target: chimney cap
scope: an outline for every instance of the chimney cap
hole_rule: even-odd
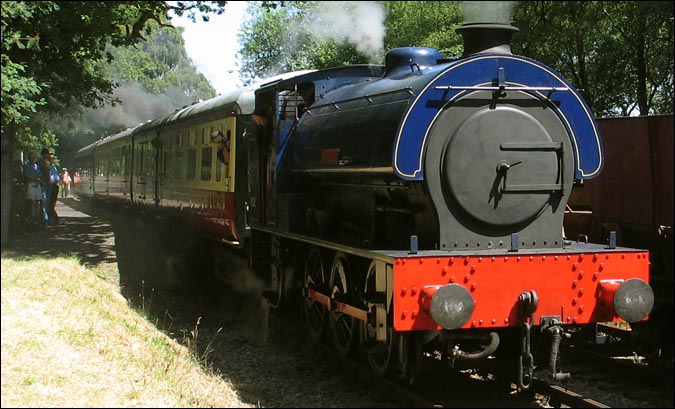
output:
[[[510,44],[513,33],[519,31],[519,29],[509,24],[493,23],[466,23],[459,27],[455,31],[462,36],[464,41],[464,56],[480,53],[494,53],[511,54]]]

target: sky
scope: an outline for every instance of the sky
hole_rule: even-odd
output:
[[[241,86],[237,64],[237,52],[240,47],[237,36],[241,24],[248,17],[246,10],[248,1],[229,1],[225,7],[225,12],[221,15],[210,15],[210,22],[204,22],[199,18],[193,23],[186,17],[172,17],[172,23],[185,29],[183,36],[187,53],[198,70],[207,78],[218,94],[223,94]],[[295,46],[303,37],[302,32],[308,33],[319,39],[354,45],[359,52],[368,57],[371,63],[379,64],[383,62],[384,28],[385,11],[381,4],[371,1],[337,1],[335,2],[317,2],[312,11],[317,18],[315,23],[308,23],[300,27],[288,27],[287,40],[289,49]]]
[[[203,22],[199,16],[194,24],[186,17],[173,17],[171,21],[175,26],[179,26],[185,29],[183,36],[187,53],[192,60],[198,71],[207,78],[218,94],[225,94],[241,85],[236,64],[236,54],[239,48],[237,37],[238,30],[245,17],[245,12],[247,5],[247,1],[229,1],[225,8],[225,12],[221,15],[210,15],[210,22]]]

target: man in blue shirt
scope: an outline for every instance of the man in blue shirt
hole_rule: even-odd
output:
[[[49,165],[49,175],[50,179],[48,199],[48,223],[53,224],[58,224],[59,217],[55,210],[56,202],[58,197],[59,187],[60,178],[58,170],[55,164],[55,155],[51,152],[48,157]]]

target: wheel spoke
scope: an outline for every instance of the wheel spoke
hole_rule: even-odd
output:
[[[348,315],[333,311],[330,315],[330,327],[334,345],[337,353],[342,356],[347,356],[352,350],[354,345],[355,339],[354,335],[356,326],[355,319]],[[344,253],[339,252],[335,255],[331,269],[331,279],[332,297],[348,302],[351,300],[350,283],[352,278],[349,261],[347,257]]]
[[[315,341],[319,340],[323,331],[326,314],[326,310],[323,305],[305,296],[303,303],[303,312],[305,325],[311,339]],[[325,274],[320,252],[316,247],[310,253],[305,268],[305,273],[304,286],[305,290],[312,288],[320,288],[325,282],[324,278]]]
[[[387,331],[386,342],[380,344],[376,340],[376,331],[374,327],[368,323],[364,321],[360,333],[360,339],[365,358],[372,371],[379,376],[383,376],[390,373],[394,367],[394,362],[393,345],[394,339],[392,329],[388,326]],[[375,279],[376,267],[375,262],[372,262],[366,275],[364,284],[363,293],[367,294],[374,291],[375,287]],[[363,299],[363,304],[366,305],[367,301]]]

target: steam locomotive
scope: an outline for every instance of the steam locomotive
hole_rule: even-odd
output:
[[[84,147],[75,155],[82,182],[76,186],[79,194],[132,203],[160,211],[170,211],[196,223],[203,234],[221,244],[244,250],[252,270],[266,279],[264,294],[275,308],[295,302],[301,307],[304,326],[313,338],[330,340],[340,355],[361,353],[374,372],[413,381],[430,362],[456,368],[506,368],[520,388],[529,388],[536,365],[557,378],[567,377],[556,369],[560,342],[573,328],[598,322],[647,320],[655,298],[649,283],[649,251],[617,246],[614,231],[599,244],[564,237],[563,216],[574,181],[596,177],[604,167],[603,144],[593,115],[578,91],[564,77],[540,62],[511,53],[510,40],[517,28],[503,24],[474,23],[457,28],[464,40],[464,56],[445,60],[437,50],[423,47],[396,48],[387,53],[384,65],[362,65],[288,73],[188,107]],[[215,130],[230,138],[228,160],[220,161],[210,137]],[[266,126],[254,121],[260,114],[267,118]],[[543,352],[543,365],[533,361]]]

